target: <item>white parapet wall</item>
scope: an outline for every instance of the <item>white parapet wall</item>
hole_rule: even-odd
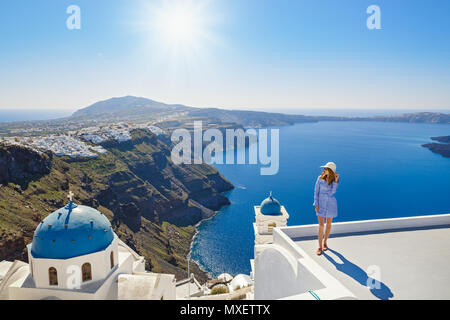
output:
[[[273,243],[255,246],[255,252],[258,252],[253,262],[253,274],[255,282],[254,290],[256,299],[356,299],[355,295],[351,291],[314,261],[311,256],[295,242],[304,239],[317,237],[317,224],[313,225],[296,226],[273,228]],[[390,230],[404,230],[422,228],[430,228],[450,225],[450,214],[439,215],[358,221],[333,223],[333,236],[353,234],[369,234],[375,232],[382,232]]]
[[[124,274],[118,275],[118,300],[175,300],[176,298],[175,280],[174,275],[166,274],[147,273],[143,272],[141,273],[135,273],[132,275]]]
[[[367,233],[380,231],[395,230],[412,228],[425,228],[450,225],[450,214],[443,214],[439,215],[432,215],[409,217],[383,219],[379,219],[356,221],[333,223],[332,235],[335,236],[340,234],[357,233]],[[274,238],[286,240],[288,238],[304,238],[317,236],[317,224],[311,224],[313,225],[292,226],[280,228],[276,228],[274,231]],[[282,236],[283,233],[287,238]]]
[[[258,300],[270,300],[287,298],[292,299],[308,299],[312,295],[301,295],[310,291],[328,299],[355,299],[355,295],[328,273],[313,260],[287,236],[280,233],[278,227],[274,231],[274,243],[271,244],[259,245],[257,251],[260,252],[254,261],[254,298]]]

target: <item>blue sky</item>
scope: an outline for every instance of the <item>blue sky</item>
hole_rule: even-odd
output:
[[[0,6],[0,109],[33,108],[76,109],[113,96],[137,95],[169,103],[182,103],[186,105],[267,110],[352,108],[361,109],[450,109],[450,0],[423,1],[299,0],[102,0],[39,0],[3,0]],[[196,33],[174,45],[163,31],[166,26],[156,18],[158,12],[170,13],[181,4],[195,14]],[[73,3],[81,8],[81,30],[69,30],[66,26],[66,8]],[[381,10],[381,30],[369,30],[366,26],[367,6],[377,4]]]

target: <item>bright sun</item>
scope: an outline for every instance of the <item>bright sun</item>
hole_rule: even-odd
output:
[[[196,36],[198,26],[196,24],[196,19],[193,13],[185,8],[176,8],[175,10],[167,12],[162,16],[160,22],[165,36],[169,38],[169,40],[173,41],[177,43],[188,42],[192,41]]]
[[[184,3],[173,7],[166,7],[161,9],[158,13],[156,19],[156,24],[161,37],[171,46],[184,47],[194,46],[199,41],[202,36],[202,17],[198,9],[191,4]]]
[[[211,0],[155,0],[153,1],[143,0],[143,6],[140,11],[141,17],[136,23],[139,32],[145,32],[147,50],[151,51],[152,55],[159,58],[170,60],[172,69],[191,66],[195,63],[203,63],[208,59],[210,50],[214,47],[222,45],[217,36],[216,31],[219,21],[217,14],[211,5]]]

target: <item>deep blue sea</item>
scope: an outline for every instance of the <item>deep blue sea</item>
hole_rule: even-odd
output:
[[[224,271],[231,274],[250,273],[250,260],[253,256],[254,233],[252,224],[255,220],[253,206],[261,203],[271,191],[291,215],[287,225],[311,224],[318,222],[312,205],[315,180],[322,170],[319,166],[329,161],[336,162],[341,181],[336,197],[338,202],[339,214],[335,221],[346,221],[450,213],[450,159],[433,153],[420,145],[431,142],[430,137],[435,136],[450,135],[450,125],[370,122],[320,122],[316,123],[299,124],[280,128],[280,169],[278,174],[273,176],[261,176],[259,165],[214,165],[218,170],[235,185],[235,189],[227,194],[232,204],[222,209],[216,216],[200,225],[198,234],[193,243],[192,258],[215,277]]]

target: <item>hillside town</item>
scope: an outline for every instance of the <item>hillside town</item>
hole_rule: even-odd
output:
[[[67,156],[73,158],[96,158],[99,154],[103,154],[107,152],[100,144],[112,140],[119,142],[123,142],[131,140],[131,136],[130,132],[135,129],[146,129],[157,135],[165,134],[165,131],[153,125],[153,122],[149,123],[134,124],[121,122],[106,126],[85,128],[75,131],[69,131],[65,133],[42,136],[34,136],[26,137],[20,136],[4,137],[0,137],[0,143],[25,146],[37,151],[50,151],[57,156]]]

